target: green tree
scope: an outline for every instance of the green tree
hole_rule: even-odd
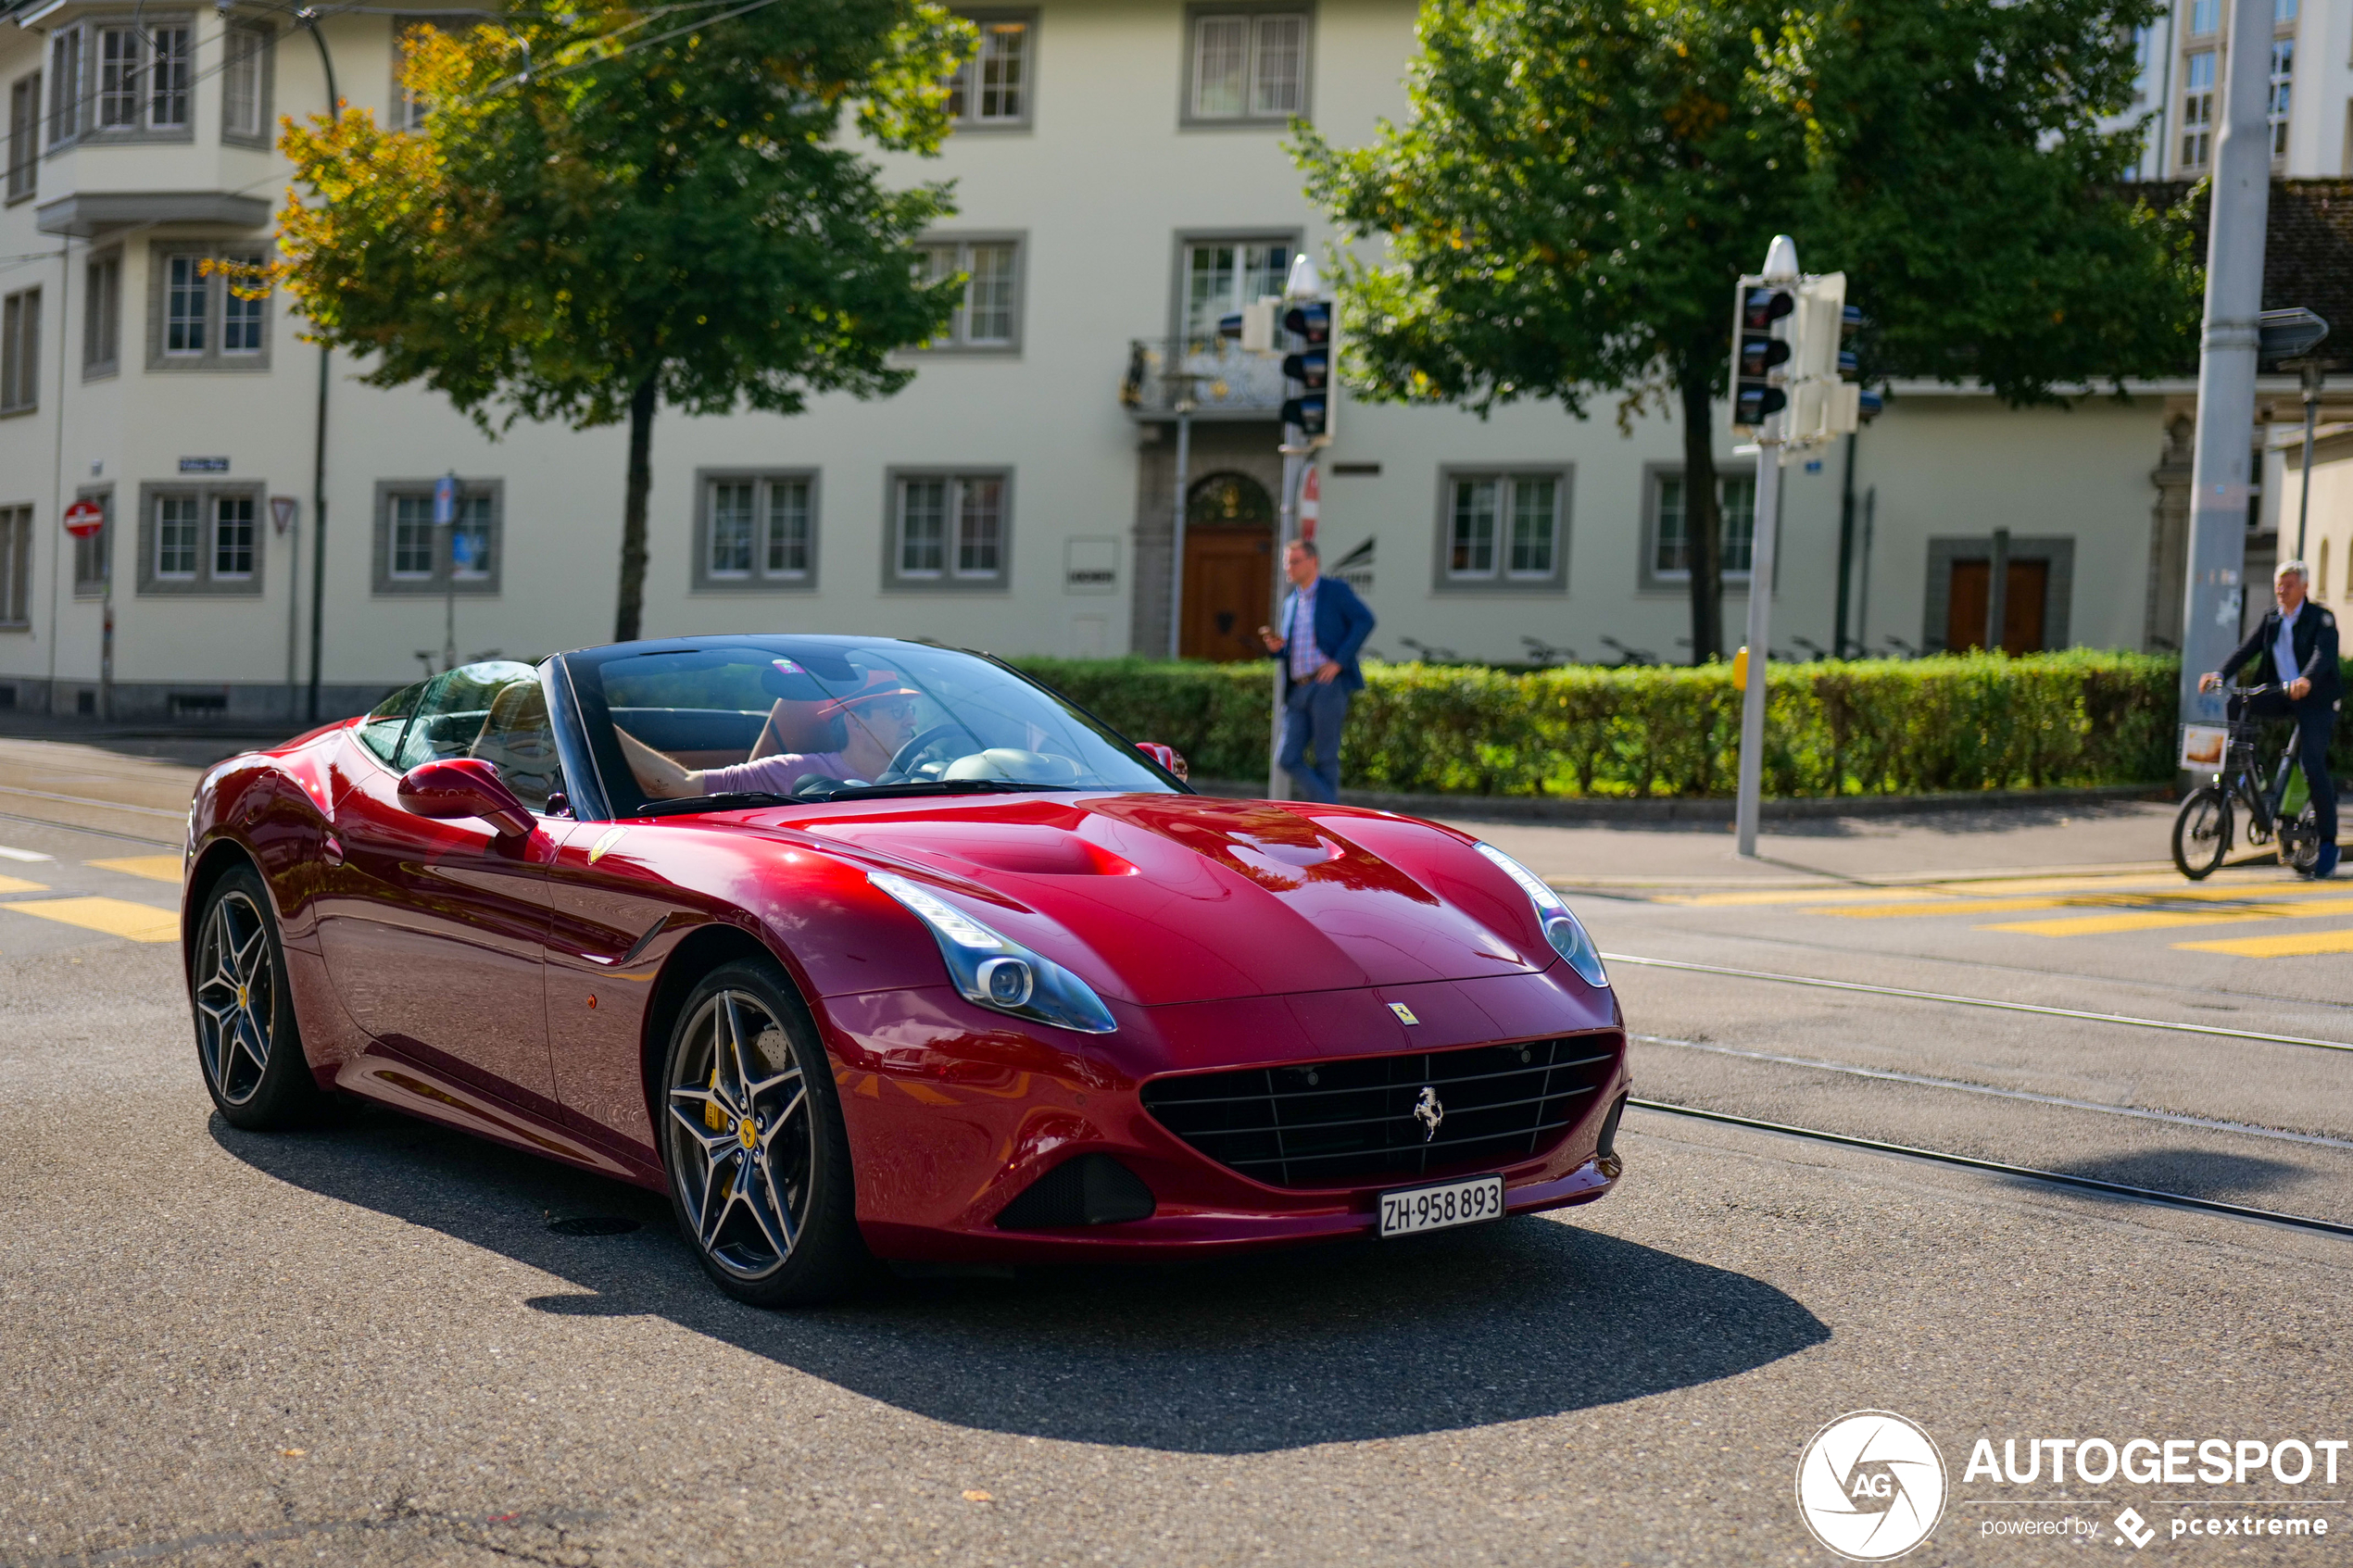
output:
[[[1809,270],[1848,271],[1850,297],[1875,319],[1875,370],[1984,379],[2013,402],[2050,397],[2056,386],[2175,368],[2196,309],[2189,271],[2164,222],[2114,192],[2137,134],[2098,128],[2131,104],[2131,29],[2147,16],[2145,0],[1833,0],[1811,9],[1748,0],[1425,0],[1406,123],[1383,123],[1372,145],[1340,150],[1302,124],[1293,150],[1345,243],[1385,241],[1382,257],[1341,256],[1353,389],[1373,399],[1459,401],[1481,412],[1521,398],[1554,398],[1581,418],[1594,395],[1618,394],[1622,417],[1654,399],[1681,415],[1693,662],[1723,650],[1713,408],[1728,384],[1733,280],[1759,264],[1775,232],[1793,233]]]
[[[587,0],[565,12],[526,4],[464,33],[413,33],[403,83],[428,110],[416,132],[388,131],[360,109],[288,128],[283,144],[316,201],[291,201],[281,220],[283,274],[321,341],[369,356],[369,383],[431,385],[495,435],[521,418],[587,428],[628,420],[630,435],[615,637],[640,633],[653,419],[661,403],[708,416],[744,407],[791,415],[818,392],[887,396],[912,376],[887,356],[943,328],[962,281],[920,281],[909,242],[951,207],[944,184],[889,191],[844,130],[846,112],[876,147],[934,153],[947,129],[945,79],[971,46],[970,28],[926,0],[826,0],[826,4],[628,5]]]

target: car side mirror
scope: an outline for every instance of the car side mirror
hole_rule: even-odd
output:
[[[501,836],[528,835],[536,824],[534,816],[499,777],[493,764],[473,757],[422,762],[404,774],[397,786],[397,799],[404,809],[423,818],[444,820],[474,817],[490,823]]]
[[[1137,742],[1135,748],[1148,757],[1183,782],[1189,783],[1189,768],[1185,758],[1169,746],[1155,742]]]

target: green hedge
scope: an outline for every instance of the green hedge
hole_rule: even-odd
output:
[[[2020,658],[1994,655],[1777,665],[1770,670],[1765,793],[1783,797],[1936,792],[2166,782],[2174,769],[2177,659],[2139,654],[2074,650]],[[1513,674],[1477,667],[1367,664],[1367,686],[1353,706],[1343,749],[1343,784],[1394,792],[1662,797],[1730,796],[1736,781],[1740,699],[1728,668],[1577,668]],[[1249,780],[1265,773],[1272,665],[1029,659],[1020,665],[1134,737],[1173,744],[1202,777]],[[2353,741],[2341,727],[2334,754],[2341,773],[2353,764]]]

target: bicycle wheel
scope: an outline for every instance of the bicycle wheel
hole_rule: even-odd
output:
[[[2202,880],[2221,865],[2233,840],[2229,797],[2218,787],[2208,785],[2195,791],[2181,803],[2171,835],[2171,855],[2179,872],[2191,880]]]

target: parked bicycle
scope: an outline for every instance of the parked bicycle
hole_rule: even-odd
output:
[[[2306,871],[2317,861],[2322,847],[2315,808],[2296,765],[2293,747],[2283,747],[2268,789],[2258,762],[2258,721],[2245,716],[2253,697],[2279,689],[2269,684],[2233,690],[2227,700],[2228,736],[2222,763],[2210,783],[2196,790],[2181,803],[2172,833],[2172,857],[2179,871],[2191,880],[2202,880],[2221,865],[2233,845],[2233,800],[2246,814],[2246,842],[2256,847],[2276,840],[2278,863]]]
[[[1620,668],[1655,666],[1658,661],[1657,655],[1652,650],[1630,646],[1609,635],[1600,637],[1601,644],[1618,652],[1620,657],[1617,662]]]
[[[1574,664],[1578,661],[1576,651],[1569,646],[1551,645],[1537,637],[1523,634],[1521,640],[1528,649],[1530,662],[1541,666],[1559,664]]]

